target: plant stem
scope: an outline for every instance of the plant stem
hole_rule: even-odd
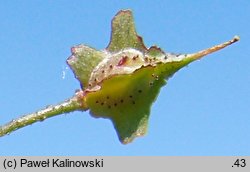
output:
[[[78,110],[83,110],[81,111],[87,110],[87,107],[84,105],[82,104],[84,103],[77,94],[71,98],[60,103],[52,106],[48,106],[45,108],[36,112],[25,115],[13,120],[8,123],[7,123],[4,125],[0,126],[0,137],[5,136],[3,135],[9,134],[14,131],[24,127],[32,124],[36,122],[43,121],[48,118],[58,115],[71,112]]]

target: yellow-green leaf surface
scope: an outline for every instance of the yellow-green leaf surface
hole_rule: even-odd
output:
[[[82,94],[82,100],[85,106],[88,107],[92,116],[110,119],[113,123],[121,142],[125,144],[131,142],[135,137],[144,135],[147,130],[148,121],[150,114],[150,109],[158,94],[162,86],[166,84],[167,79],[173,75],[177,71],[188,64],[206,55],[219,50],[239,40],[238,36],[229,41],[219,45],[191,54],[180,54],[166,53],[158,47],[154,46],[146,48],[143,43],[142,38],[137,35],[131,10],[122,10],[116,15],[112,21],[112,26],[111,41],[106,49],[99,51],[89,47],[82,45],[73,48],[72,55],[67,61],[74,73],[76,77],[81,83],[83,89]]]
[[[135,137],[144,135],[146,133],[149,115],[150,115],[150,108],[157,96],[161,87],[166,84],[166,79],[173,74],[177,70],[188,63],[188,61],[182,61],[169,64],[160,64],[154,67],[150,66],[143,67],[132,74],[122,75],[118,75],[104,81],[101,86],[103,88],[98,91],[88,93],[86,97],[86,101],[90,109],[93,116],[97,117],[110,118],[112,121],[117,131],[117,133],[121,142],[126,143],[131,142]]]

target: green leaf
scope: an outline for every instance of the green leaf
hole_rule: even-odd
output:
[[[141,37],[137,35],[134,24],[132,13],[130,10],[121,10],[121,11],[117,13],[117,14],[112,21],[112,26],[111,41],[108,46],[107,48],[109,52],[119,51],[123,49],[130,48],[138,49],[138,50],[142,51],[146,50],[146,47],[144,45]]]
[[[101,51],[96,51],[95,49],[82,45],[73,48],[72,55],[67,61],[74,72],[77,79],[85,86],[82,92],[81,100],[85,106],[89,108],[93,117],[111,119],[121,142],[125,144],[130,142],[136,137],[144,135],[147,131],[148,121],[150,114],[150,109],[158,94],[162,86],[166,84],[167,79],[180,69],[190,63],[206,55],[219,50],[239,40],[238,37],[219,45],[191,54],[180,54],[166,53],[156,46],[153,46],[148,49],[143,44],[142,38],[138,36],[135,30],[132,12],[128,10],[122,10],[116,15],[112,21],[112,26],[111,41],[106,49]]]
[[[98,117],[107,118],[111,119],[117,131],[120,141],[125,144],[131,142],[135,137],[144,135],[147,130],[148,119],[150,114],[150,108],[152,104],[155,100],[159,92],[160,88],[166,84],[166,79],[174,73],[180,68],[188,63],[188,61],[183,62],[174,62],[166,64],[160,64],[154,67],[150,66],[143,67],[131,74],[114,76],[109,79],[104,81],[101,85],[102,88],[98,91],[94,92],[91,92],[86,95],[86,102],[90,109],[91,113],[94,117]]]
[[[99,64],[102,59],[103,61],[103,52],[95,50],[96,49],[83,45],[77,45],[79,46],[72,47],[71,50],[72,54],[67,60],[67,62],[73,71],[75,75],[76,78],[80,81],[82,88],[87,87],[88,87],[89,79],[94,68]]]
[[[121,142],[126,143],[130,142],[137,136],[144,135],[146,131],[147,127],[148,119],[150,112],[150,107],[152,103],[155,99],[158,93],[161,86],[165,84],[164,80],[154,81],[154,78],[152,78],[152,74],[154,71],[154,67],[146,67],[137,71],[132,74],[124,75],[118,75],[104,81],[101,86],[103,88],[99,91],[89,93],[86,97],[86,102],[90,109],[93,116],[96,117],[110,118],[112,121],[117,131],[117,133]],[[154,82],[154,85],[151,85],[151,82]]]

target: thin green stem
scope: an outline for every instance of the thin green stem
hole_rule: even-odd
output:
[[[36,112],[28,114],[13,120],[8,123],[7,123],[4,125],[0,126],[0,137],[10,133],[14,131],[24,127],[32,124],[36,122],[43,121],[48,118],[58,115],[67,113],[72,112],[78,110],[83,110],[81,111],[87,110],[86,106],[84,104],[83,106],[83,101],[76,95],[71,98],[58,104],[52,106],[52,105],[45,108]]]

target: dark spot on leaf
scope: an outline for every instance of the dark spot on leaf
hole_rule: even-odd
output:
[[[128,58],[128,56],[123,56],[119,62],[118,62],[117,66],[121,66],[125,64]]]
[[[131,102],[134,104],[135,104],[135,101]]]
[[[150,82],[149,85],[152,86],[153,84],[153,82]]]
[[[114,103],[114,106],[117,106],[117,103]]]
[[[139,93],[142,93],[142,90],[138,90]]]
[[[98,99],[96,102],[97,103],[99,103]]]
[[[121,99],[120,102],[123,103],[124,101],[125,100]]]
[[[105,97],[108,99],[109,99],[109,96]]]
[[[106,71],[102,70],[102,74],[103,73]]]
[[[132,98],[134,96],[131,95],[128,97]]]
[[[109,110],[111,107],[109,104],[108,106]]]
[[[139,55],[135,55],[137,56],[133,56],[132,60],[136,60],[138,57],[139,59]]]
[[[110,63],[109,68],[112,69],[113,67],[112,63],[111,65]]]
[[[103,101],[101,104],[102,105],[104,105]]]

